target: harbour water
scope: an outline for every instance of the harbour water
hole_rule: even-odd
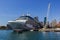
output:
[[[11,30],[0,30],[0,40],[60,40],[60,32],[39,32],[37,31],[29,32],[17,33],[16,33]]]

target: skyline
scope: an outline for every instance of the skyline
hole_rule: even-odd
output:
[[[31,15],[33,17],[38,16],[39,17],[39,21],[44,21],[44,17],[47,16],[48,4],[50,3],[51,6],[49,7],[51,7],[50,10],[49,14],[48,21],[52,21],[53,19],[57,19],[55,20],[60,21],[60,13],[59,15],[60,11],[60,9],[59,11],[60,7],[59,3],[60,5],[60,0],[0,0],[0,25],[5,25],[9,22],[7,21],[14,20],[23,14],[27,14],[27,10]]]

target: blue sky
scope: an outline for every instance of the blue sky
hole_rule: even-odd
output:
[[[51,21],[54,19],[57,19],[55,20],[60,21],[60,0],[0,0],[0,25],[6,25],[9,20],[14,20],[23,14],[27,14],[27,11],[29,11],[29,13],[30,13],[32,17],[37,16],[38,16],[40,21],[43,21],[44,18],[47,14],[47,10],[49,2],[51,5],[50,11],[49,15],[48,20]]]

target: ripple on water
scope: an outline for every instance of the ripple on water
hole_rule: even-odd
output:
[[[39,32],[37,31],[29,32],[17,33],[16,33],[11,30],[0,30],[0,40],[60,40],[60,32]]]

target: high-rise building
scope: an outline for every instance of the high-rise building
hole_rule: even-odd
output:
[[[46,28],[47,26],[47,17],[44,17],[44,26],[42,27]]]
[[[47,21],[47,17],[44,17],[44,25],[46,25]]]
[[[55,18],[51,23],[52,28],[55,28],[57,24],[57,22]]]

